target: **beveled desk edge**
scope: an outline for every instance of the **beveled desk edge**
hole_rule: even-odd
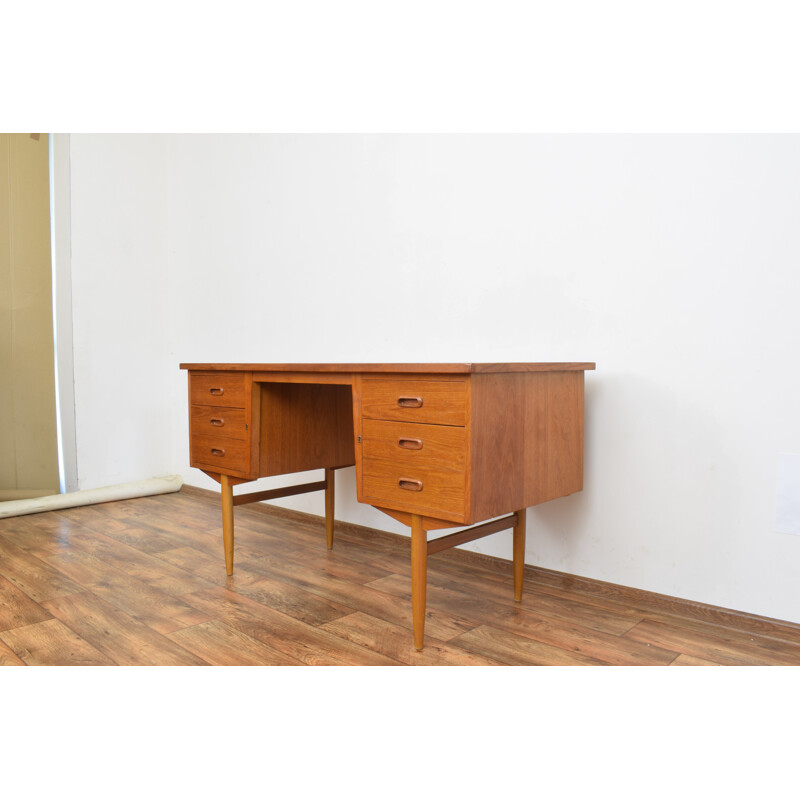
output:
[[[324,363],[288,363],[280,364],[258,363],[181,363],[179,369],[205,371],[293,372],[347,372],[459,374],[504,373],[565,371],[583,371],[595,369],[595,362],[512,362],[508,363],[347,363],[340,364]]]

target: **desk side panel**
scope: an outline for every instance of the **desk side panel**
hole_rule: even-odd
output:
[[[584,375],[582,371],[567,370],[521,374],[491,374],[471,376],[472,409],[470,422],[472,522],[477,522],[581,491],[583,484],[583,455]]]
[[[584,399],[584,372],[554,372],[527,376],[525,412],[525,507],[530,506],[580,491],[583,486]]]
[[[469,426],[470,448],[470,468],[469,472],[471,503],[470,524],[524,508],[525,407],[526,374],[475,374],[470,377],[470,417]]]

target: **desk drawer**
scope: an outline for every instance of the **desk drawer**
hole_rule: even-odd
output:
[[[365,460],[381,459],[393,461],[397,465],[410,468],[419,466],[464,472],[466,459],[466,429],[460,427],[364,419],[362,425],[362,453]]]
[[[222,373],[190,373],[190,396],[192,404],[201,405],[213,405],[219,407],[227,407],[246,408],[246,392],[245,375],[241,374]]]
[[[214,436],[194,434],[191,439],[191,463],[193,467],[197,465],[217,471],[224,471],[229,470],[244,473],[250,472],[250,442]]]
[[[417,513],[435,512],[459,515],[465,514],[465,475],[463,471],[439,469],[434,467],[400,465],[392,461],[364,458],[362,466],[362,494],[365,501],[378,506],[397,507],[401,510],[412,510]]]
[[[194,405],[191,409],[191,431],[196,434],[245,440],[249,440],[249,432],[246,426],[245,409]]]
[[[466,385],[464,381],[388,380],[364,380],[362,386],[362,416],[366,418],[458,426],[466,426]]]

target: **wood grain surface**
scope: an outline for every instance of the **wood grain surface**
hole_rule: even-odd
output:
[[[261,504],[237,508],[237,569],[233,576],[225,575],[218,495],[188,487],[178,493],[0,520],[0,665],[545,665],[800,665],[800,626],[527,566],[521,602],[515,602],[510,562],[456,549],[428,556],[424,651],[416,651],[411,634],[412,621],[410,540],[406,538],[337,521],[335,548],[327,550],[324,519]]]

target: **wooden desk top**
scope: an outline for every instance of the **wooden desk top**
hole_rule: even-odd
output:
[[[519,373],[561,371],[574,371],[595,370],[595,362],[516,362],[512,363],[359,363],[352,364],[312,363],[277,364],[235,363],[180,363],[180,369],[202,371],[286,372],[355,373],[418,373],[455,374],[505,373]]]

